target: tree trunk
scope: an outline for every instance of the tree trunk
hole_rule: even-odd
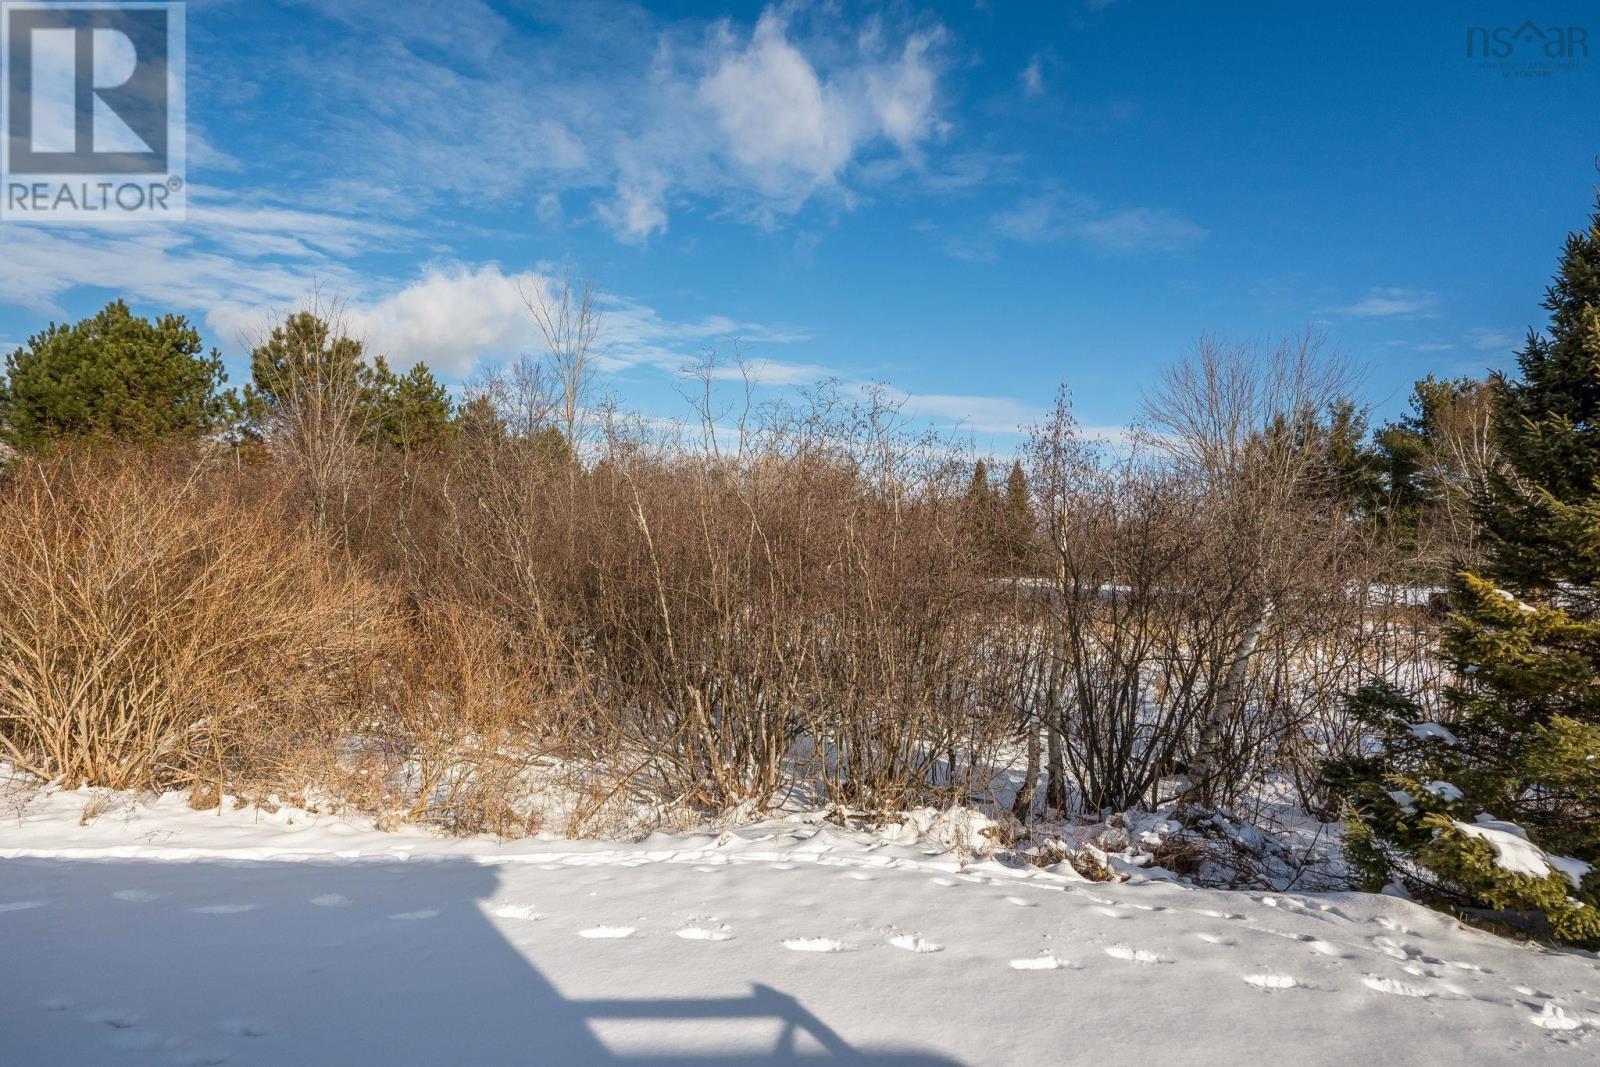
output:
[[[1028,728],[1027,751],[1027,765],[1024,779],[1016,794],[1012,808],[1013,817],[1025,823],[1030,817],[1040,772],[1041,749],[1038,723],[1030,723]]]
[[[1226,732],[1241,708],[1250,659],[1257,647],[1271,613],[1271,604],[1266,604],[1239,637],[1231,651],[1224,679],[1209,712],[1202,722],[1192,772],[1193,784],[1182,799],[1197,799],[1205,806],[1215,806],[1221,775],[1224,769]]]

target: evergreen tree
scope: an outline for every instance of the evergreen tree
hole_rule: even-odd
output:
[[[332,323],[311,312],[302,310],[273,329],[267,340],[252,351],[252,388],[249,395],[252,416],[259,421],[291,392],[312,388],[333,392],[351,390],[371,391],[371,371],[364,363],[364,343],[339,333],[336,337]]]
[[[1567,941],[1600,946],[1600,488],[1600,213],[1598,208],[1588,229],[1568,238],[1559,273],[1543,305],[1552,314],[1548,338],[1532,332],[1519,358],[1520,378],[1494,380],[1498,397],[1496,432],[1506,463],[1489,475],[1478,506],[1487,564],[1481,573],[1461,572],[1455,583],[1456,611],[1445,637],[1444,652],[1462,680],[1448,691],[1449,727],[1423,723],[1416,705],[1392,690],[1366,690],[1352,704],[1381,730],[1386,742],[1380,755],[1331,767],[1331,778],[1356,798],[1351,849],[1374,883],[1396,881],[1421,898],[1472,914],[1488,914]]]
[[[997,510],[995,492],[989,482],[986,462],[981,458],[976,461],[966,497],[966,502],[969,526],[974,544],[985,565],[990,566],[997,564],[1000,558],[997,531]]]
[[[1026,564],[1036,532],[1036,528],[1026,476],[1020,460],[1014,460],[1005,485],[1001,523],[1004,539],[1003,548],[1006,562],[1012,571],[1018,571]]]
[[[60,438],[98,438],[142,442],[178,435],[198,435],[224,429],[236,414],[237,398],[221,389],[225,378],[219,353],[205,354],[199,334],[182,316],[168,315],[153,321],[133,316],[126,304],[118,299],[94,316],[69,326],[52,324],[6,358],[4,384],[0,386],[0,436],[18,449],[37,450]]]
[[[395,373],[381,354],[367,361],[364,344],[335,330],[335,326],[312,312],[299,312],[273,330],[268,340],[252,352],[253,387],[248,396],[253,416],[260,423],[291,389],[305,396],[318,392],[353,397],[352,414],[365,444],[409,450],[437,450],[446,444],[454,429],[452,405],[447,392],[422,362],[403,375]]]
[[[447,444],[454,430],[452,405],[447,391],[434,377],[425,363],[417,363],[405,375],[396,375],[380,355],[365,374],[367,400],[372,412],[370,438],[375,444],[408,452],[437,452]]]

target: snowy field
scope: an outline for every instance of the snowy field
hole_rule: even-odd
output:
[[[88,794],[47,792],[16,802],[0,824],[0,1064],[22,1065],[746,1063],[833,1059],[890,1064],[1160,1063],[1437,1065],[1600,1062],[1600,965],[1593,956],[1511,944],[1388,896],[1208,892],[1163,882],[1090,883],[1063,868],[1018,870],[953,849],[960,822],[856,833],[804,815],[711,835],[657,835],[635,844],[440,839],[415,830],[391,833],[287,809],[191,812],[176,794],[143,804],[120,798],[82,826]]]

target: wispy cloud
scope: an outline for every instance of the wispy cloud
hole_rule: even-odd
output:
[[[1469,333],[1468,342],[1475,350],[1493,352],[1507,352],[1519,344],[1522,339],[1519,335],[1507,330],[1497,330],[1482,328],[1474,328]]]
[[[544,10],[540,34],[525,31],[477,0],[441,5],[431,0],[315,0],[311,5],[337,28],[281,59],[262,58],[266,78],[276,62],[302,83],[318,86],[301,151],[318,154],[326,188],[355,200],[365,187],[403,193],[417,207],[437,200],[513,203],[537,190],[575,194],[586,206],[576,217],[596,220],[625,242],[640,243],[669,229],[673,213],[697,207],[770,226],[820,197],[849,208],[861,186],[916,173],[950,128],[941,114],[947,32],[929,17],[880,15],[853,25],[826,6],[785,4],[767,8],[754,23],[666,21],[640,8],[609,4],[566,5]]]
[[[1121,254],[1141,252],[1173,253],[1189,249],[1205,241],[1209,234],[1203,227],[1170,211],[1152,207],[1108,208],[1089,197],[1057,191],[1027,198],[1010,209],[994,214],[990,220],[992,232],[1005,239],[1029,243],[1075,240],[1103,251]]]
[[[1044,77],[1042,65],[1042,57],[1036,52],[1018,76],[1024,96],[1034,98],[1042,96],[1045,91]]]
[[[1439,301],[1437,295],[1429,291],[1389,287],[1373,287],[1364,298],[1348,306],[1331,309],[1332,313],[1361,318],[1419,318],[1433,315]]]

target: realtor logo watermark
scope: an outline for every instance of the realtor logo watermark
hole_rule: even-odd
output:
[[[33,0],[0,0],[0,221],[75,222],[182,220],[186,211],[185,138],[185,5],[180,2],[37,2]]]
[[[1467,28],[1466,55],[1481,69],[1496,71],[1504,77],[1531,78],[1548,78],[1559,72],[1573,70],[1589,57],[1590,45],[1588,28],[1581,26],[1542,26],[1530,19],[1518,25],[1474,26]]]

